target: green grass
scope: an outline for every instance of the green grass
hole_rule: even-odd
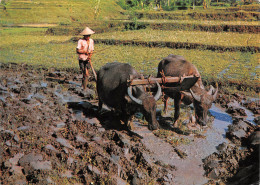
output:
[[[120,11],[122,11],[121,7],[116,4],[115,0],[100,1],[99,5],[97,0],[43,0],[45,1],[37,0],[32,1],[28,0],[18,1],[20,0],[14,0],[9,2],[6,6],[6,10],[4,12],[2,4],[0,7],[0,24],[6,24],[31,23],[48,23],[67,24],[71,24],[75,22],[79,22],[83,23],[89,20],[99,19],[100,20],[104,20],[112,18],[116,18],[121,17]]]
[[[153,132],[157,137],[158,137],[164,140],[169,143],[173,146],[176,147],[176,146],[184,144],[187,145],[193,142],[189,139],[179,135],[172,131],[163,129],[160,129]]]
[[[203,44],[224,46],[228,47],[233,46],[255,46],[259,47],[260,34],[251,34],[243,33],[245,34],[226,32],[215,33],[211,32],[191,31],[177,31],[159,30],[146,29],[142,30],[139,30],[120,32],[121,31],[98,34],[93,36],[94,38],[105,39],[129,40],[152,41],[180,42],[186,42]]]
[[[151,74],[155,76],[157,71],[157,66],[160,60],[170,54],[182,55],[189,61],[196,65],[204,79],[226,79],[230,77],[234,78],[242,82],[250,84],[252,81],[259,80],[259,69],[258,53],[234,52],[220,52],[197,50],[174,49],[166,48],[152,48],[136,46],[110,46],[96,43],[95,48],[96,53],[93,56],[93,63],[96,69],[98,69],[106,63],[117,61],[131,64],[133,66],[140,72],[146,74]],[[78,68],[77,54],[75,53],[76,43],[70,42],[64,42],[70,40],[70,36],[51,36],[41,34],[47,29],[37,28],[15,28],[9,29],[1,30],[0,57],[0,61],[5,63],[9,62],[24,63],[35,65],[43,65],[47,67],[68,68],[66,67]],[[225,74],[220,75],[223,70],[227,70]]]
[[[180,55],[185,57],[189,61],[196,65],[204,80],[224,81],[232,78],[245,85],[257,85],[257,80],[259,81],[260,72],[259,67],[259,53],[239,52],[217,52],[206,50],[190,50],[182,49],[160,48],[153,48],[137,46],[115,46],[113,45],[95,44],[95,53],[93,56],[93,64],[96,70],[107,63],[117,61],[130,64],[140,72],[146,75],[151,74],[156,77],[157,70],[157,66],[160,60],[170,54]],[[78,64],[77,55],[75,51],[76,46],[76,42],[70,42],[70,36],[51,36],[45,34],[46,28],[0,28],[0,62],[6,63],[10,62],[21,63],[26,63],[32,65],[42,65],[47,67],[66,68],[78,68]],[[125,35],[124,39],[142,39],[142,34],[144,39],[155,39],[162,40],[167,37],[167,33],[172,33],[169,38],[177,37],[175,32],[162,32],[150,30],[141,30],[135,31],[117,32],[110,34],[110,38],[118,38],[123,39],[123,35]],[[91,38],[98,38],[106,36],[109,39],[109,34],[94,34]],[[190,34],[187,32],[183,33],[179,31],[179,34]],[[226,36],[227,39],[231,40],[234,38]],[[241,38],[244,35],[251,35],[249,34],[241,34]],[[199,35],[200,32],[194,32]],[[226,72],[222,74],[223,70]],[[183,39],[181,37],[177,39]]]

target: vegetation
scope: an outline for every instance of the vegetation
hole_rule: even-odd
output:
[[[240,9],[242,5],[257,4],[257,1],[249,0],[242,0],[244,1],[236,0],[232,0],[228,1],[224,0],[119,0],[118,3],[122,8],[127,9],[157,9],[169,11],[180,9],[182,10],[191,8],[194,9],[199,7],[200,8],[206,9],[212,6],[215,7],[225,7],[236,6],[240,5]]]
[[[178,49],[162,48],[152,48],[136,46],[111,46],[100,44],[95,44],[96,52],[93,56],[93,62],[96,69],[98,69],[106,63],[116,61],[128,63],[132,65],[139,71],[147,75],[149,74],[156,75],[157,67],[160,60],[170,54],[182,55],[197,66],[204,79],[213,80],[221,79],[223,80],[227,80],[231,78],[239,80],[242,84],[254,85],[253,81],[257,81],[259,77],[258,62],[258,53],[253,54],[246,52],[220,52],[193,50]],[[78,68],[77,56],[75,52],[76,43],[69,41],[70,36],[52,36],[43,34],[46,28],[9,28],[1,30],[1,36],[4,38],[0,44],[0,61],[7,63],[10,62],[25,63],[35,65],[42,65],[47,67],[68,68]],[[99,37],[97,33],[93,38]]]
[[[201,25],[246,25],[255,26],[259,26],[259,22],[253,21],[231,21],[213,20],[171,20],[167,19],[161,20],[156,20],[142,19],[137,21],[141,23],[147,23],[145,22],[152,23],[167,23],[176,24],[180,23],[184,24]]]
[[[130,40],[153,41],[162,41],[175,42],[179,42],[202,43],[210,45],[229,46],[258,46],[260,38],[259,34],[246,34],[232,33],[228,32],[224,33],[203,32],[197,31],[178,31],[156,30],[146,29],[144,30],[137,30],[131,31],[106,33],[94,35],[94,38],[111,39],[126,40]]]
[[[245,25],[258,27],[259,23],[255,21],[206,21],[188,19],[180,20],[139,20],[135,15],[134,7],[139,4],[132,4],[130,14],[121,14],[122,8],[117,4],[129,2],[130,1],[110,0],[106,1],[90,0],[88,2],[81,0],[65,0],[59,1],[49,0],[43,1],[37,0],[31,1],[27,0],[23,1],[15,1],[2,1],[2,7],[6,7],[4,11],[0,11],[0,22],[4,27],[0,27],[0,61],[6,63],[10,62],[25,63],[50,67],[67,68],[69,67],[78,68],[77,57],[75,51],[76,43],[71,41],[71,37],[78,33],[87,23],[91,23],[91,28],[98,28],[94,30],[98,33],[92,36],[93,40],[104,39],[129,40],[151,42],[151,41],[160,42],[195,43],[228,47],[232,46],[255,47],[259,46],[258,42],[259,38],[258,34],[225,32],[224,31],[216,33],[212,32],[173,30],[147,29],[136,30],[135,26],[131,27],[135,30],[122,31],[122,27],[115,32],[113,28],[114,22],[109,19],[114,18],[125,18],[127,15],[133,21],[137,23],[143,22],[175,24],[180,23],[194,25]],[[96,51],[93,57],[93,62],[96,70],[106,63],[116,61],[129,63],[142,73],[156,75],[156,71],[158,62],[169,54],[174,54],[181,55],[196,65],[204,78],[210,81],[222,81],[227,82],[232,78],[246,85],[255,86],[259,77],[259,70],[258,53],[242,52],[216,52],[207,50],[183,49],[176,49],[156,47],[128,46],[123,45],[111,46],[96,43],[95,47]],[[33,28],[28,26],[51,26],[50,23],[60,25],[52,29],[55,29],[62,34],[51,35],[46,34],[47,28]],[[156,1],[147,1],[138,1],[140,6],[148,7]],[[7,27],[15,23],[24,23],[26,27],[17,28],[11,27]],[[176,15],[181,14],[179,9]],[[72,30],[68,33],[66,29]],[[157,1],[162,3],[167,1]]]
[[[182,144],[186,144],[186,145],[191,143],[192,142],[191,140],[173,132],[170,130],[160,129],[156,131],[154,131],[154,133],[155,135],[160,138],[165,140],[165,141],[169,143],[174,147]]]

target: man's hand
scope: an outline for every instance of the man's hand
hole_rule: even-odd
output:
[[[93,53],[87,53],[89,59],[90,58],[91,58]]]

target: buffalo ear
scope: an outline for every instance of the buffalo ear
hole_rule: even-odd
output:
[[[210,87],[210,88],[208,92],[207,93],[208,95],[212,95],[215,89],[214,88],[211,84]]]
[[[206,93],[211,96],[212,96],[213,101],[215,101],[217,96],[218,90],[218,84],[216,90],[211,84],[210,86],[210,90]]]
[[[181,93],[188,97],[190,99],[194,98],[193,97],[191,93],[189,92],[181,91]]]

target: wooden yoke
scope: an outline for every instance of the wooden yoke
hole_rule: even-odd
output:
[[[190,76],[174,77],[169,76],[165,77],[163,72],[161,78],[154,78],[149,76],[149,77],[145,79],[142,75],[141,79],[133,79],[133,76],[130,76],[128,81],[127,79],[127,84],[128,86],[141,85],[151,85],[156,83],[157,82],[161,85],[163,98],[165,94],[165,92],[174,92],[174,91],[178,92],[183,91],[187,91],[193,86],[194,86],[200,77],[197,75]],[[172,83],[175,83],[174,86],[169,85]],[[166,102],[167,100],[162,99]],[[151,90],[150,88],[149,91]]]
[[[191,84],[192,82],[193,86],[197,81],[199,77],[194,75],[195,76],[191,76],[175,77],[166,77],[158,78],[150,77],[146,79],[143,78],[139,79],[133,79],[132,75],[127,81],[128,86],[139,85],[146,85],[155,84],[157,82],[161,84],[172,83],[181,83],[179,84],[186,83]]]

